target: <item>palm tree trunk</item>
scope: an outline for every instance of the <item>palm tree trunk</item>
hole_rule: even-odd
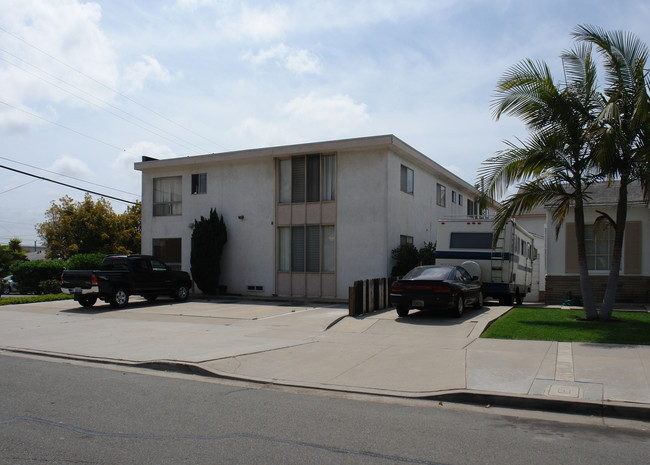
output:
[[[586,257],[584,214],[583,204],[581,200],[576,200],[574,215],[576,228],[575,227],[579,268],[580,274],[580,285],[586,320],[594,320],[598,319],[598,314],[589,277],[588,268]]]
[[[622,250],[627,214],[627,188],[629,180],[627,175],[623,175],[620,181],[615,230],[615,236],[606,290],[604,296],[599,319],[607,321],[611,319],[616,296],[618,282],[622,257]]]

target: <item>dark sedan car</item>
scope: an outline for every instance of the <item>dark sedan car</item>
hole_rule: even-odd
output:
[[[414,308],[422,310],[436,309],[451,310],[454,317],[460,317],[463,313],[464,308],[469,305],[479,308],[483,307],[483,298],[480,279],[470,276],[466,269],[460,266],[448,266],[435,265],[416,267],[410,271],[401,279],[393,283],[390,292],[390,303],[395,306],[399,316],[404,317],[408,315],[410,309]]]

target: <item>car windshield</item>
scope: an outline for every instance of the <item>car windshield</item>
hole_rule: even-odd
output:
[[[427,280],[444,280],[448,278],[452,269],[451,267],[443,266],[431,266],[429,267],[417,267],[408,272],[408,273],[402,278],[406,280],[410,279]]]

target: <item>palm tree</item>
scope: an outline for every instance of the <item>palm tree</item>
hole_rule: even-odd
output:
[[[607,285],[599,319],[610,320],[614,305],[622,254],[622,248],[627,216],[627,190],[630,183],[636,181],[640,182],[646,201],[650,201],[650,158],[649,154],[650,120],[650,99],[649,94],[650,82],[646,69],[649,52],[647,46],[632,34],[619,31],[608,31],[592,26],[578,26],[573,34],[577,40],[586,44],[594,44],[603,59],[606,83],[605,94],[605,104],[598,118],[600,124],[595,134],[598,144],[594,154],[600,167],[609,177],[620,181],[616,215],[616,219],[608,219],[615,229],[615,237]]]
[[[573,206],[580,275],[580,283],[586,318],[592,320],[598,318],[588,273],[584,235],[584,202],[589,199],[588,187],[599,179],[591,158],[592,148],[591,132],[603,105],[602,96],[597,92],[596,69],[591,52],[591,46],[583,45],[561,55],[568,81],[562,85],[556,84],[546,63],[527,59],[508,70],[498,82],[493,107],[494,116],[497,120],[504,114],[516,116],[523,120],[530,132],[527,141],[506,142],[507,148],[485,161],[478,175],[486,179],[486,193],[495,198],[501,198],[512,185],[519,184],[519,190],[502,202],[495,219],[496,237],[500,233],[508,219],[515,215],[529,211],[537,205],[549,204],[557,233]]]

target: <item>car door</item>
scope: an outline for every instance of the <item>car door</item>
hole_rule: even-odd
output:
[[[153,280],[152,284],[157,292],[164,293],[171,291],[175,285],[173,274],[164,263],[156,259],[151,259],[150,263],[153,273]]]
[[[132,260],[132,269],[133,293],[146,293],[154,290],[154,276],[149,262],[144,258],[139,258]]]
[[[463,288],[466,302],[473,303],[477,301],[479,297],[480,285],[474,281],[468,272],[463,268],[458,267],[457,270],[456,277],[459,285]]]

